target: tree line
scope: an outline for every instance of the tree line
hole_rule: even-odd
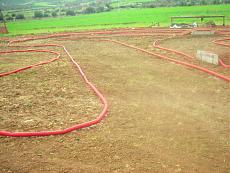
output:
[[[152,1],[141,3],[132,3],[124,6],[120,6],[120,8],[125,8],[129,7],[134,8],[148,8],[165,7],[183,6],[188,6],[205,5],[210,5],[225,4],[229,4],[230,2],[230,0],[154,0],[156,1]]]
[[[143,4],[148,7],[148,6],[156,7],[160,7],[177,6],[187,6],[204,5],[221,4],[225,4],[230,3],[230,0],[156,0],[156,1],[148,3]]]

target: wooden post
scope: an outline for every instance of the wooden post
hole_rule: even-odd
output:
[[[223,26],[225,26],[225,16],[223,16]]]
[[[8,34],[8,32],[5,20],[4,21],[4,16],[1,9],[0,8],[0,13],[3,17],[3,22],[4,28],[2,30],[2,34]]]
[[[8,34],[8,31],[5,20],[4,21],[5,34]]]

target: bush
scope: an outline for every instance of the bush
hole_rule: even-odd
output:
[[[17,14],[15,17],[15,19],[25,19],[25,18],[24,14]]]
[[[44,13],[43,17],[49,17],[49,14],[45,13]]]
[[[3,20],[3,16],[0,12],[0,21],[2,21]]]
[[[52,17],[57,17],[57,12],[54,11],[53,13],[52,11],[52,15],[51,13]]]
[[[67,16],[75,16],[77,14],[72,10],[67,10],[66,13]]]
[[[94,7],[87,7],[83,12],[86,14],[95,13],[96,11]]]
[[[46,13],[50,13],[50,10],[46,9],[45,10],[44,12]]]
[[[8,21],[11,21],[15,19],[11,16],[7,16],[5,19]]]
[[[97,14],[98,13],[102,12],[106,9],[102,6],[98,7],[96,9]]]
[[[105,4],[106,10],[106,11],[110,11],[114,9],[113,8],[109,3]]]
[[[34,18],[40,18],[44,17],[43,13],[40,11],[35,11],[34,14]]]

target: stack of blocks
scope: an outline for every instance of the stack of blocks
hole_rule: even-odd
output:
[[[209,30],[196,30],[191,33],[193,35],[214,35],[215,33],[215,31]]]
[[[218,55],[210,52],[198,50],[197,53],[197,59],[205,62],[213,64],[218,65],[219,60]]]

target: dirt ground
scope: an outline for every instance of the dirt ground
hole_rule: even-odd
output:
[[[226,82],[201,72],[180,66],[114,43],[89,41],[85,40],[71,41],[58,41],[53,39],[34,42],[57,42],[65,45],[71,54],[80,64],[88,77],[99,89],[105,96],[109,103],[109,112],[107,117],[98,125],[59,136],[19,138],[0,137],[0,172],[5,173],[66,173],[89,172],[149,172],[170,173],[174,172],[195,173],[230,173],[230,85]],[[0,124],[1,130],[18,131],[32,131],[60,129],[95,118],[101,110],[100,102],[88,88],[86,88],[80,76],[69,61],[68,57],[62,52],[61,60],[43,66],[5,77],[0,78]],[[230,64],[229,49],[206,42],[220,37],[215,36],[209,37],[189,37],[173,39],[162,42],[163,46],[170,47],[194,55],[197,49],[206,49],[211,50],[221,55],[226,63]],[[0,73],[7,70],[50,58],[50,54],[38,53],[22,54],[13,55],[9,54],[0,56]],[[156,38],[152,37],[116,37],[115,40],[120,40],[153,51],[169,55],[168,53],[154,49],[151,45]],[[230,70],[203,63],[200,64],[204,66],[222,73],[230,78]],[[171,57],[181,59],[175,55],[170,54]]]

